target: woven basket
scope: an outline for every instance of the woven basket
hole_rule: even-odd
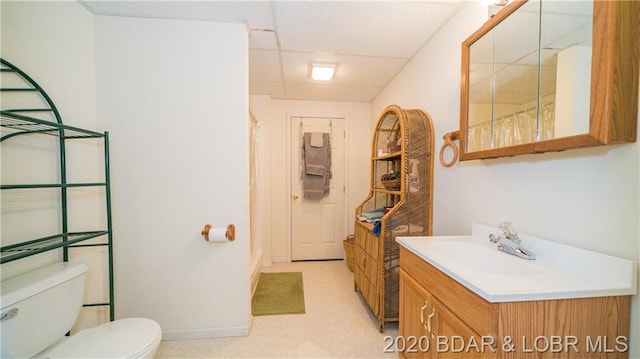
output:
[[[346,239],[343,242],[344,249],[348,267],[351,272],[355,271],[354,270],[355,242],[355,236],[353,235],[348,235]]]
[[[388,190],[399,190],[401,186],[401,184],[400,179],[394,179],[392,180],[381,180],[382,183],[384,187]]]

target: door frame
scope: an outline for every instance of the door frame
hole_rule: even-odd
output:
[[[344,122],[344,139],[345,143],[344,148],[344,152],[345,158],[343,171],[344,175],[344,193],[343,210],[346,217],[343,225],[342,232],[346,237],[349,221],[348,211],[349,185],[349,174],[347,170],[349,163],[349,150],[348,141],[349,135],[348,116],[344,115],[316,115],[310,114],[302,115],[294,113],[286,113],[286,152],[287,156],[286,161],[286,227],[287,257],[287,262],[292,262],[292,201],[291,180],[294,168],[292,165],[292,117],[309,118],[336,119],[342,119]]]

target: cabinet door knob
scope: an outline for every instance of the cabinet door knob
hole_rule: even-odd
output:
[[[293,194],[292,197],[295,201],[296,200],[299,198],[299,195],[297,194]]]

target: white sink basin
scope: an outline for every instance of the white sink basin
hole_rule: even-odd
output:
[[[474,223],[471,236],[396,237],[397,242],[404,247],[490,302],[498,302],[577,298],[604,296],[633,295],[637,293],[637,264],[633,261],[568,246],[520,234],[523,247],[535,253],[537,260],[526,260],[498,250],[495,244],[491,244],[487,236],[491,233],[498,233],[498,229]]]
[[[539,274],[541,273],[530,261],[521,259],[497,250],[496,248],[488,248],[469,241],[443,241],[430,244],[429,249],[432,254],[444,257],[452,257],[459,261],[461,265],[469,268],[469,270],[475,270],[485,272],[489,274],[505,276],[523,276]]]

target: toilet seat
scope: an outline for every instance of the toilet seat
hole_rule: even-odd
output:
[[[155,321],[144,318],[129,318],[117,320],[81,331],[54,345],[39,356],[50,358],[133,358],[152,357],[162,338],[162,332],[160,327]]]

